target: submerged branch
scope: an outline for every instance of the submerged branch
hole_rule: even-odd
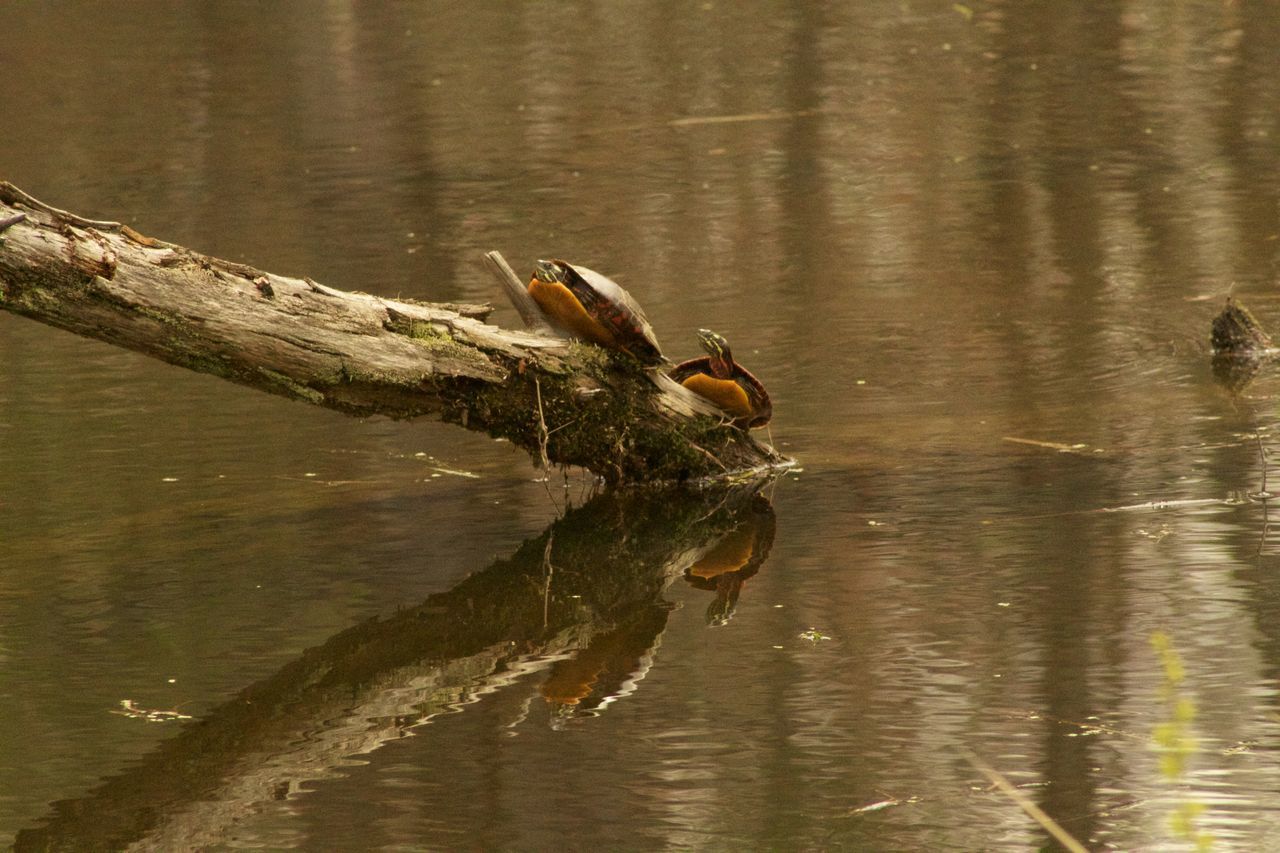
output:
[[[787,459],[726,422],[704,400],[622,356],[538,333],[540,317],[525,316],[535,332],[507,330],[486,324],[487,306],[419,303],[331,289],[310,279],[281,276],[148,237],[121,223],[89,219],[45,205],[12,185],[0,181],[0,309],[264,391],[359,416],[433,417],[511,441],[539,460],[544,452],[551,464],[584,466],[612,482],[693,479],[781,466]],[[536,403],[539,393],[545,410],[540,421]]]

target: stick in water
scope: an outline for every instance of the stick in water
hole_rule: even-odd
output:
[[[981,760],[974,754],[966,751],[963,755],[968,762],[994,785],[1009,797],[1056,840],[1072,853],[1088,853],[1087,849],[1025,795],[1011,784],[1004,776]]]

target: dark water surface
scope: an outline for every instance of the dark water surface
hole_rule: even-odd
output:
[[[144,849],[710,849],[1025,850],[1049,837],[968,761],[977,755],[1092,849],[1193,849],[1179,813],[1224,851],[1279,848],[1280,533],[1268,537],[1257,441],[1274,445],[1276,371],[1232,394],[1210,372],[1207,324],[1230,291],[1275,331],[1280,215],[1280,13],[1273,4],[1227,2],[505,3],[8,3],[0,11],[7,52],[0,92],[0,177],[61,208],[125,222],[171,242],[337,287],[430,300],[498,300],[479,257],[497,247],[523,272],[536,257],[568,256],[614,276],[640,298],[670,354],[693,355],[699,326],[720,330],[774,395],[773,440],[802,464],[758,499],[715,507],[602,498],[548,531],[559,511],[524,454],[451,426],[347,420],[0,313],[0,838],[79,849],[132,842]],[[201,725],[123,714],[122,701],[202,719]],[[1179,684],[1151,644],[1167,635],[1186,672]],[[1157,746],[1194,743],[1181,770]],[[592,490],[581,473],[570,484],[575,504]]]

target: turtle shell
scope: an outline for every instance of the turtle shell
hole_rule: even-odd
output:
[[[753,429],[765,426],[772,418],[772,406],[770,397],[763,384],[752,374],[735,361],[730,381],[735,382],[745,392],[752,409],[750,416],[735,418],[735,425],[745,429]],[[699,374],[714,377],[711,367],[712,356],[701,356],[679,363],[669,371],[669,377],[682,385],[690,378]]]
[[[565,285],[579,301],[588,315],[613,335],[616,346],[645,363],[654,364],[665,361],[652,327],[640,306],[628,292],[612,280],[593,270],[557,259],[553,261],[565,269]]]

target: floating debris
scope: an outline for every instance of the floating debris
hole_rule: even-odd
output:
[[[436,466],[433,466],[429,469],[440,474],[473,479],[480,479],[480,475],[468,471]]]
[[[1258,741],[1249,740],[1239,742],[1230,747],[1222,750],[1222,755],[1226,756],[1250,753],[1259,745]]]
[[[1152,530],[1141,528],[1135,529],[1135,533],[1140,536],[1152,540],[1158,544],[1174,532],[1167,524],[1161,524],[1159,528]]]
[[[871,813],[895,806],[900,805],[901,801],[894,798],[879,801],[857,808],[853,809],[848,812],[849,816]]]
[[[669,120],[666,125],[673,127],[682,127],[703,125],[784,120],[805,117],[821,114],[825,110],[813,109],[808,109],[790,112],[770,112],[718,115],[690,116]]]
[[[1009,436],[1004,436],[1002,440],[1008,442],[1022,444],[1056,451],[1062,453],[1067,453],[1081,455],[1089,455],[1102,454],[1107,452],[1100,448],[1091,448],[1086,444],[1082,443],[1068,444],[1058,442],[1046,441]]]
[[[136,705],[132,699],[124,699],[119,701],[120,709],[112,709],[111,713],[134,719],[142,719],[148,722],[160,723],[173,721],[190,720],[192,716],[184,714],[176,710],[160,710],[146,709]]]
[[[884,799],[859,807],[848,810],[840,816],[845,818],[874,813],[888,808],[921,802],[921,797],[912,795],[904,799],[878,792],[882,795]]]

